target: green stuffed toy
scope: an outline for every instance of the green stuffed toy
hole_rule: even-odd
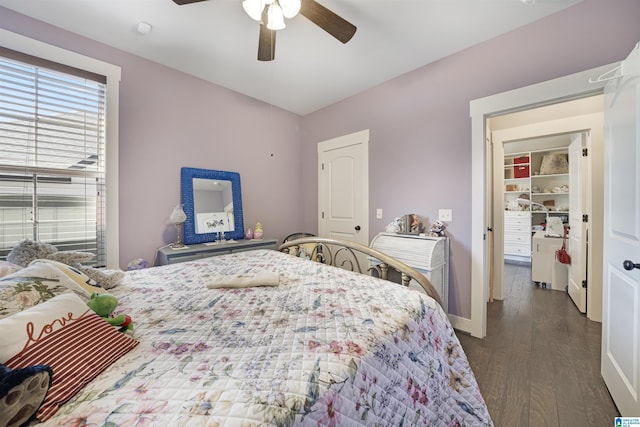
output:
[[[118,328],[120,332],[125,332],[133,329],[133,323],[131,317],[124,314],[112,315],[118,304],[117,298],[110,294],[106,294],[93,293],[90,298],[87,304],[94,312],[106,320],[110,324]]]

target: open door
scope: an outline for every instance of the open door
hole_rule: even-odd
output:
[[[568,268],[568,293],[580,312],[585,313],[587,306],[586,272],[587,236],[587,222],[583,220],[583,213],[587,212],[585,200],[588,193],[585,189],[587,165],[586,158],[583,154],[583,150],[586,146],[587,133],[580,133],[573,136],[569,149],[569,222],[568,251],[571,256],[571,263]]]
[[[609,81],[605,89],[605,159],[604,176],[605,186],[604,219],[603,311],[601,358],[601,373],[615,403],[622,416],[638,416],[640,412],[640,172],[640,60],[640,44],[637,45],[621,66],[623,77]]]

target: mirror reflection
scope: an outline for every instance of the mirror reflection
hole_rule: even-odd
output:
[[[222,180],[215,180],[199,178],[193,178],[194,211],[195,217],[195,230],[196,234],[235,231],[232,191],[231,181]]]
[[[237,172],[231,172],[183,167],[181,171],[181,187],[183,208],[187,217],[184,223],[184,240],[186,244],[205,243],[228,239],[240,239],[244,238],[244,232],[240,177]]]

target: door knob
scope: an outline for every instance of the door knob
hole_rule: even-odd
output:
[[[623,263],[623,266],[625,270],[632,270],[635,268],[640,269],[640,263],[633,263],[633,262],[629,260],[625,260]]]
[[[358,225],[354,227],[356,228],[355,229],[356,231],[360,231],[361,229],[362,228]]]

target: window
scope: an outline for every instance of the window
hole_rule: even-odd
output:
[[[106,268],[119,268],[119,207],[118,184],[119,106],[119,86],[121,75],[121,68],[115,65],[33,39],[0,28],[0,38],[3,48],[8,49],[58,64],[63,64],[68,67],[106,77],[106,103],[105,126],[106,130],[105,151],[105,183],[106,191],[104,209],[106,229],[101,232],[106,236]]]
[[[57,246],[59,250],[78,250],[92,252],[97,255],[95,262],[97,266],[106,266],[106,181],[105,158],[106,78],[3,49],[0,59],[0,257],[4,257],[18,241],[29,238],[46,241]]]

